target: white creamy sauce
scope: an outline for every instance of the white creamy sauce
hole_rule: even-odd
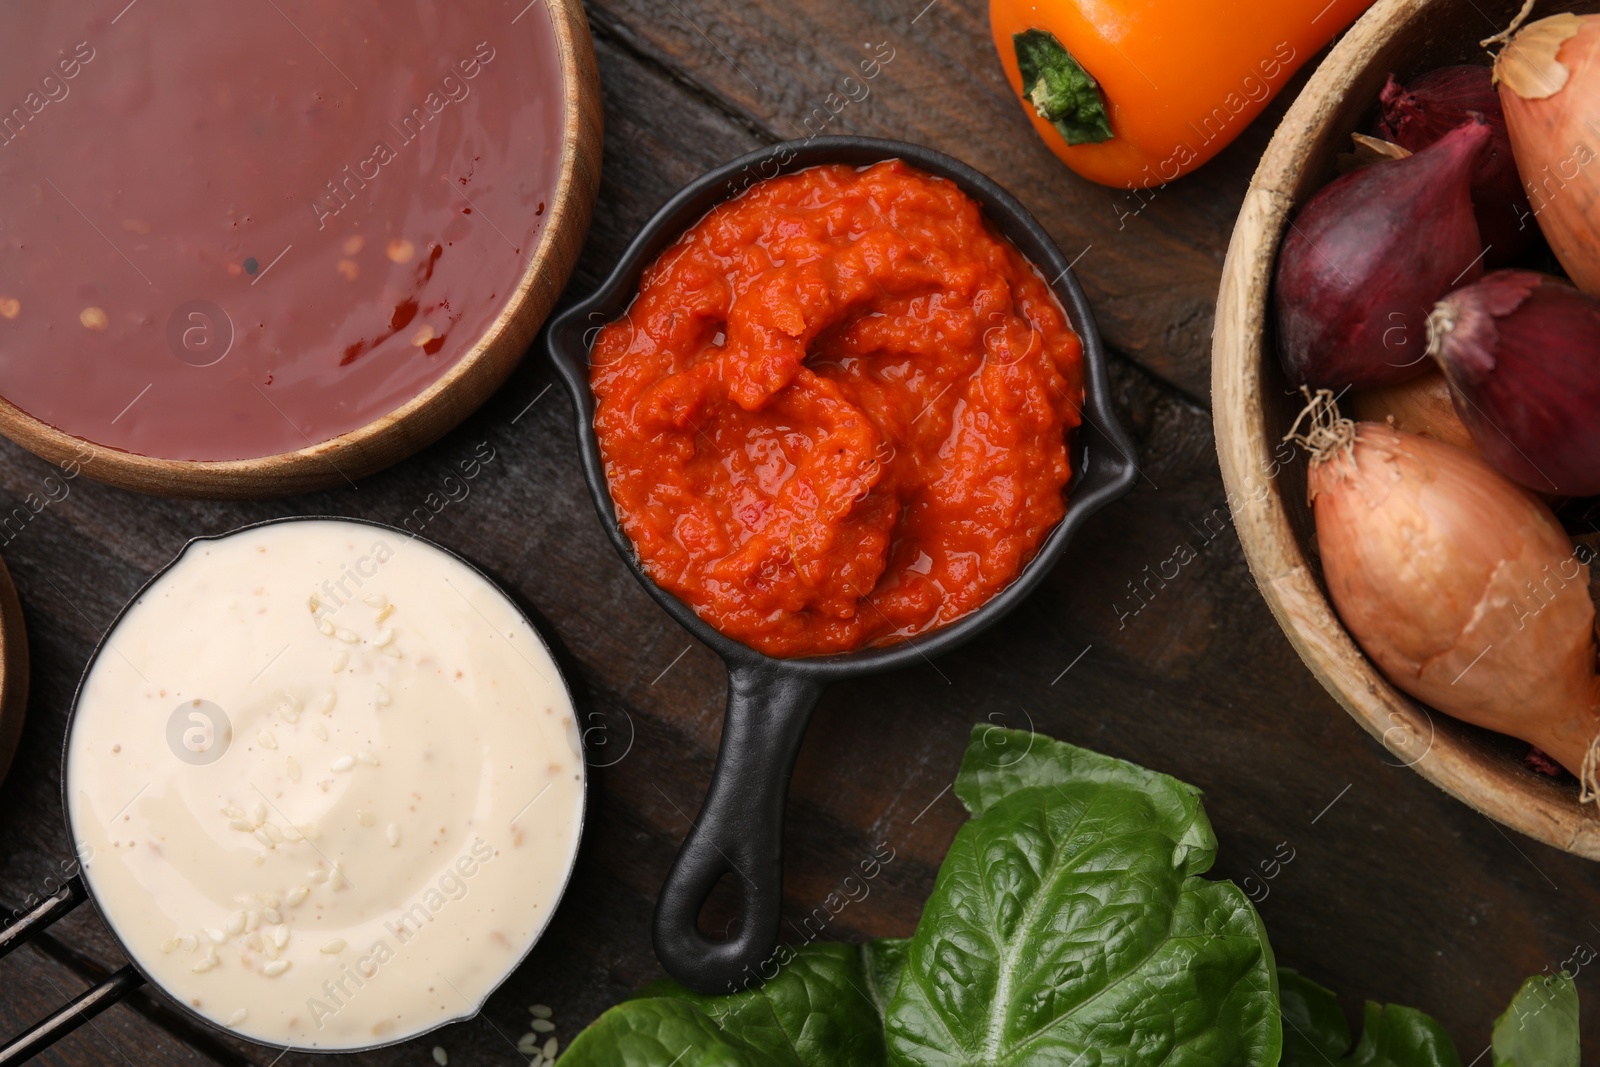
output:
[[[574,712],[556,666],[521,612],[477,572],[431,545],[364,523],[310,520],[275,524],[193,545],[118,621],[84,682],[73,721],[66,766],[69,819],[88,880],[108,920],[147,975],[201,1015],[259,1041],[305,1048],[350,1048],[395,1041],[472,1014],[529,949],[550,918],[574,860],[584,808],[584,766]]]

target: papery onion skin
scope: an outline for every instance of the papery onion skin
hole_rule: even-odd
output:
[[[1491,140],[1472,176],[1471,189],[1481,239],[1486,247],[1485,265],[1491,267],[1516,263],[1537,243],[1538,230],[1517,169],[1503,111],[1489,67],[1461,65],[1430,70],[1402,86],[1392,74],[1380,95],[1382,115],[1378,128],[1379,136],[1412,152],[1422,150],[1475,114],[1481,114],[1491,127]]]
[[[1530,489],[1562,496],[1586,496],[1600,493],[1600,301],[1553,277],[1529,271],[1499,271],[1441,300],[1430,318],[1431,351],[1451,385],[1457,410],[1485,458],[1501,472]]]
[[[1469,192],[1470,170],[1491,138],[1487,124],[1474,120],[1410,157],[1366,166],[1332,182],[1317,193],[1288,227],[1277,265],[1274,297],[1281,359],[1291,382],[1334,389],[1373,387],[1405,380],[1425,372],[1427,310],[1454,286],[1481,276],[1481,246]]]
[[[1319,550],[1330,598],[1349,632],[1394,685],[1422,702],[1461,720],[1530,742],[1580,776],[1585,754],[1600,728],[1600,680],[1595,673],[1594,607],[1588,595],[1587,567],[1578,561],[1570,539],[1547,506],[1497,473],[1478,456],[1438,441],[1371,423],[1358,423],[1352,449],[1310,462],[1309,477]]]
[[[1422,435],[1475,452],[1477,448],[1471,434],[1458,415],[1448,383],[1440,371],[1430,370],[1418,377],[1401,383],[1357,392],[1351,397],[1351,410],[1358,421],[1383,423],[1391,421],[1394,429]]]
[[[1600,296],[1600,15],[1562,14],[1531,23],[1516,34],[1496,59],[1495,74],[1515,158],[1539,225],[1561,265],[1581,290]]]

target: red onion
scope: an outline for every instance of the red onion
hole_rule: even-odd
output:
[[[1482,241],[1488,248],[1484,262],[1491,267],[1514,263],[1526,255],[1535,243],[1539,231],[1519,175],[1504,114],[1490,67],[1483,66],[1451,66],[1428,72],[1402,87],[1392,74],[1380,95],[1383,115],[1378,125],[1379,136],[1414,152],[1429,146],[1476,114],[1481,115],[1490,127],[1491,139],[1472,177],[1471,192]]]
[[[1317,193],[1289,226],[1277,266],[1275,298],[1281,358],[1292,382],[1337,390],[1347,386],[1368,388],[1413,378],[1425,370],[1427,310],[1458,284],[1481,276],[1480,241],[1469,192],[1471,170],[1492,136],[1482,119],[1474,119],[1410,157],[1364,167],[1334,181]]]
[[[1529,271],[1500,271],[1450,295],[1438,304],[1429,319],[1430,351],[1449,380],[1459,413],[1485,458],[1506,476],[1532,489],[1567,496],[1600,494],[1600,302],[1559,279]]]

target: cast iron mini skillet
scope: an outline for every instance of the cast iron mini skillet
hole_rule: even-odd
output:
[[[573,395],[583,467],[599,514],[615,546],[649,594],[687,630],[718,653],[730,669],[730,684],[719,758],[703,805],[660,894],[654,924],[655,950],[666,970],[682,984],[706,994],[723,993],[753,980],[776,946],[780,923],[783,819],[788,782],[807,723],[826,685],[836,680],[923,663],[984,631],[1019,603],[1052,568],[1079,527],[1098,509],[1128,491],[1137,476],[1133,447],[1114,415],[1105,357],[1089,306],[1065,259],[1044,230],[1021,204],[986,176],[948,156],[914,144],[856,137],[826,137],[780,144],[742,156],[696,180],[673,197],[643,228],[599,291],[551,321],[548,351]],[[599,327],[624,315],[636,294],[642,273],[673,241],[717,204],[763,179],[825,163],[864,166],[894,158],[954,182],[982,206],[989,220],[1051,281],[1083,344],[1087,383],[1082,425],[1072,440],[1073,470],[1067,513],[1017,579],[979,610],[937,630],[896,644],[829,656],[778,660],[716,632],[688,606],[648,578],[613,508],[594,425],[595,401],[589,382],[589,350]],[[731,872],[740,878],[742,913],[736,936],[721,942],[699,931],[698,915],[719,878]]]
[[[164,1001],[217,1035],[264,1044],[260,1040],[223,1027],[172,994],[134,962],[129,962],[24,1032],[0,1044],[0,1067],[29,1060],[86,1022],[147,983],[162,993]],[[74,839],[69,806],[67,766],[79,698],[90,674],[127,612],[195,546],[259,528],[302,521],[329,521],[359,524],[395,535],[398,540],[415,540],[431,546],[478,574],[516,609],[553,661],[556,657],[538,627],[504,587],[470,561],[447,548],[389,524],[353,517],[312,515],[283,517],[252,523],[222,533],[191,538],[172,560],[155,572],[128,601],[103,634],[85,668],[69,712],[61,768],[62,809],[69,841]],[[62,864],[63,871],[73,871],[60,887],[0,930],[0,959],[66,916],[85,900],[90,901],[120,950],[131,961],[135,959],[84,879],[77,859]],[[425,1031],[354,1048],[297,1049],[312,1054],[346,1054],[370,1051],[419,1038],[438,1029],[474,1016],[483,1008],[480,1002],[468,1011],[440,1021]],[[517,965],[506,972],[507,979],[521,965],[542,938],[549,923],[549,916],[529,941]],[[585,771],[585,801],[579,812],[579,836],[590,803],[586,792],[591,780]],[[577,860],[575,852],[556,900],[564,896]],[[557,680],[571,701],[573,691],[557,667]],[[504,982],[504,978],[484,995],[484,1001]],[[93,857],[79,857],[88,864]]]

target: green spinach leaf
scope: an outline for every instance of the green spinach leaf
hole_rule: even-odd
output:
[[[1574,978],[1564,972],[1554,977],[1535,976],[1524,983],[1506,1011],[1496,1022],[1493,1033],[1493,1060],[1495,1067],[1580,1067],[1579,1003]]]
[[[670,981],[656,982],[636,997],[611,1009],[574,1041],[560,1061],[566,1067],[881,1067],[886,1061],[880,1012],[873,998],[869,959],[881,978],[887,973],[886,956],[872,949],[837,943],[815,943],[796,949],[780,948],[773,962],[782,966],[760,989],[719,997],[700,996]]]
[[[1335,1063],[1349,1052],[1354,1042],[1348,1023],[1334,993],[1288,968],[1281,966],[1278,970],[1281,1012],[1283,1020],[1283,1067],[1302,1067],[1307,1064],[1322,1067]]]
[[[1199,878],[1210,866],[1217,846],[1195,789],[1169,777],[1037,735],[981,726],[974,731],[955,791],[976,816],[957,834],[909,948],[905,972],[886,1019],[891,1063],[920,1067],[1141,1065],[1166,1062],[1226,1067],[1277,1064],[1282,1041],[1273,955],[1253,906],[1235,885]]]
[[[1430,1016],[1413,1008],[1396,1005],[1381,1006],[1369,1001],[1365,1007],[1363,1036],[1349,1058],[1339,1061],[1340,1067],[1461,1067],[1462,1062],[1451,1038],[1439,1023]]]

